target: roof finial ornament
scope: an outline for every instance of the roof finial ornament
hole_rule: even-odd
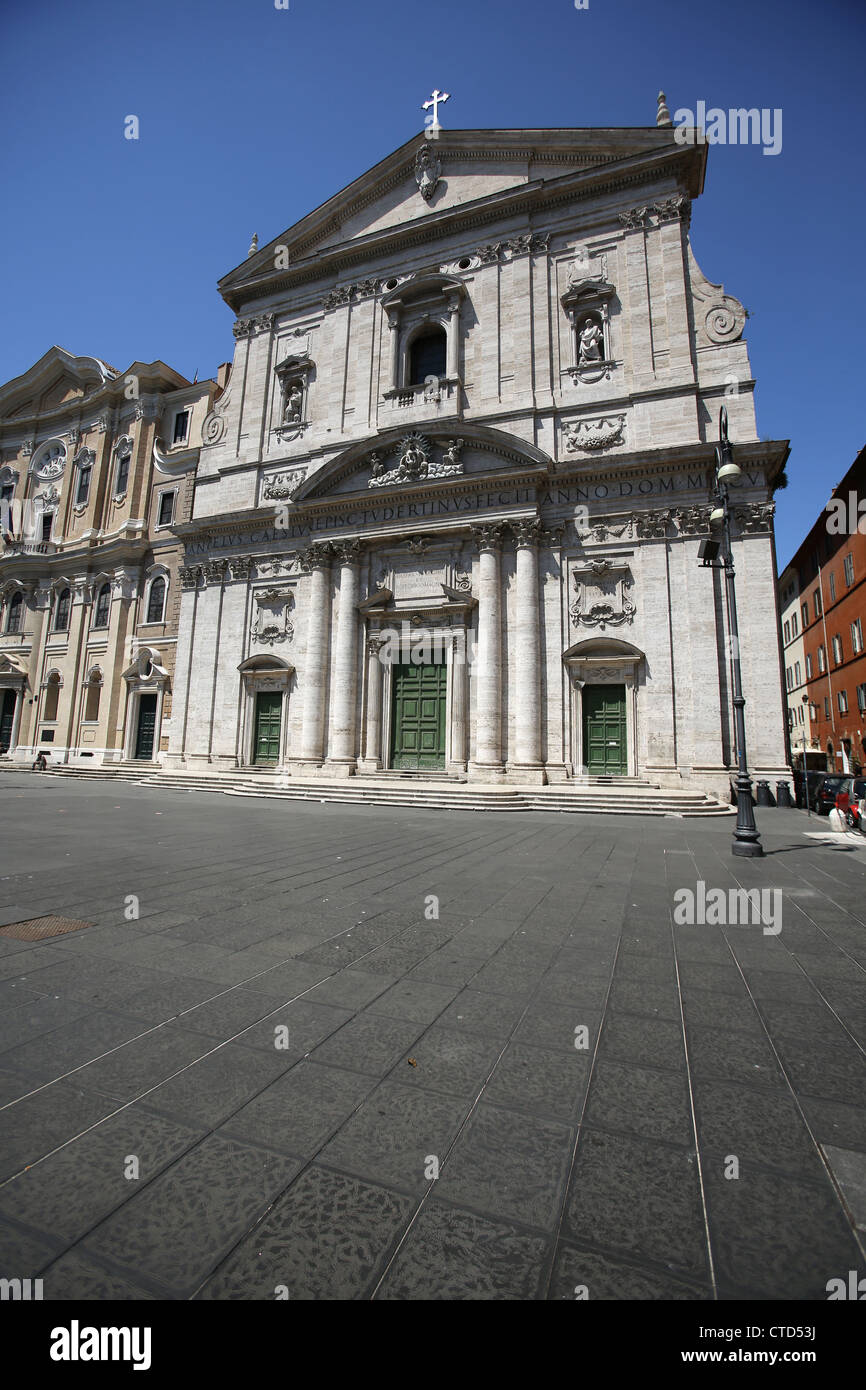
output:
[[[253,233],[247,256],[249,257],[255,254],[258,249],[258,237],[256,233]]]
[[[664,92],[660,91],[658,95],[657,112],[656,124],[658,128],[667,127],[671,127],[673,123],[671,117],[666,101],[666,97]]]

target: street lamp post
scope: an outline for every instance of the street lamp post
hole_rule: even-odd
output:
[[[809,792],[808,770],[807,765],[807,741],[806,727],[810,721],[806,712],[806,707],[809,702],[809,696],[807,692],[801,697],[804,709],[803,744],[804,766],[803,764],[805,794],[807,813],[807,817],[811,819],[811,810]]]
[[[737,781],[737,822],[733,833],[732,854],[737,857],[761,857],[764,853],[755,821],[750,779],[747,761],[744,711],[745,705],[742,687],[734,568],[731,543],[728,483],[742,474],[733,457],[733,450],[728,437],[727,409],[722,405],[719,420],[719,441],[716,450],[717,502],[710,519],[712,525],[722,524],[724,543],[723,559],[729,616],[734,709],[738,767]],[[702,563],[710,565],[716,564],[717,543],[705,544],[701,548]]]

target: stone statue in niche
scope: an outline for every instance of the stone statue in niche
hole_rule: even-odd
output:
[[[579,337],[579,365],[588,364],[600,364],[604,359],[604,345],[602,329],[598,321],[588,317],[584,322]]]
[[[303,401],[303,391],[300,382],[294,381],[288,385],[286,397],[286,404],[283,417],[283,424],[300,423]]]

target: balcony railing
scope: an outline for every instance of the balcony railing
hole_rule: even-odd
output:
[[[48,555],[58,553],[59,546],[53,542],[39,542],[15,540],[6,541],[2,554]]]

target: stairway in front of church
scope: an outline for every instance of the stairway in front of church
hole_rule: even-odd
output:
[[[733,814],[733,808],[697,790],[661,788],[639,778],[618,778],[609,782],[589,778],[552,785],[525,787],[462,782],[447,774],[424,776],[420,774],[359,776],[347,779],[303,778],[275,772],[261,773],[253,769],[219,773],[147,771],[141,775],[128,765],[87,770],[64,765],[39,775],[117,779],[173,791],[207,791],[245,798],[406,807],[412,809],[471,810],[493,812],[539,811],[620,816],[716,816]]]

